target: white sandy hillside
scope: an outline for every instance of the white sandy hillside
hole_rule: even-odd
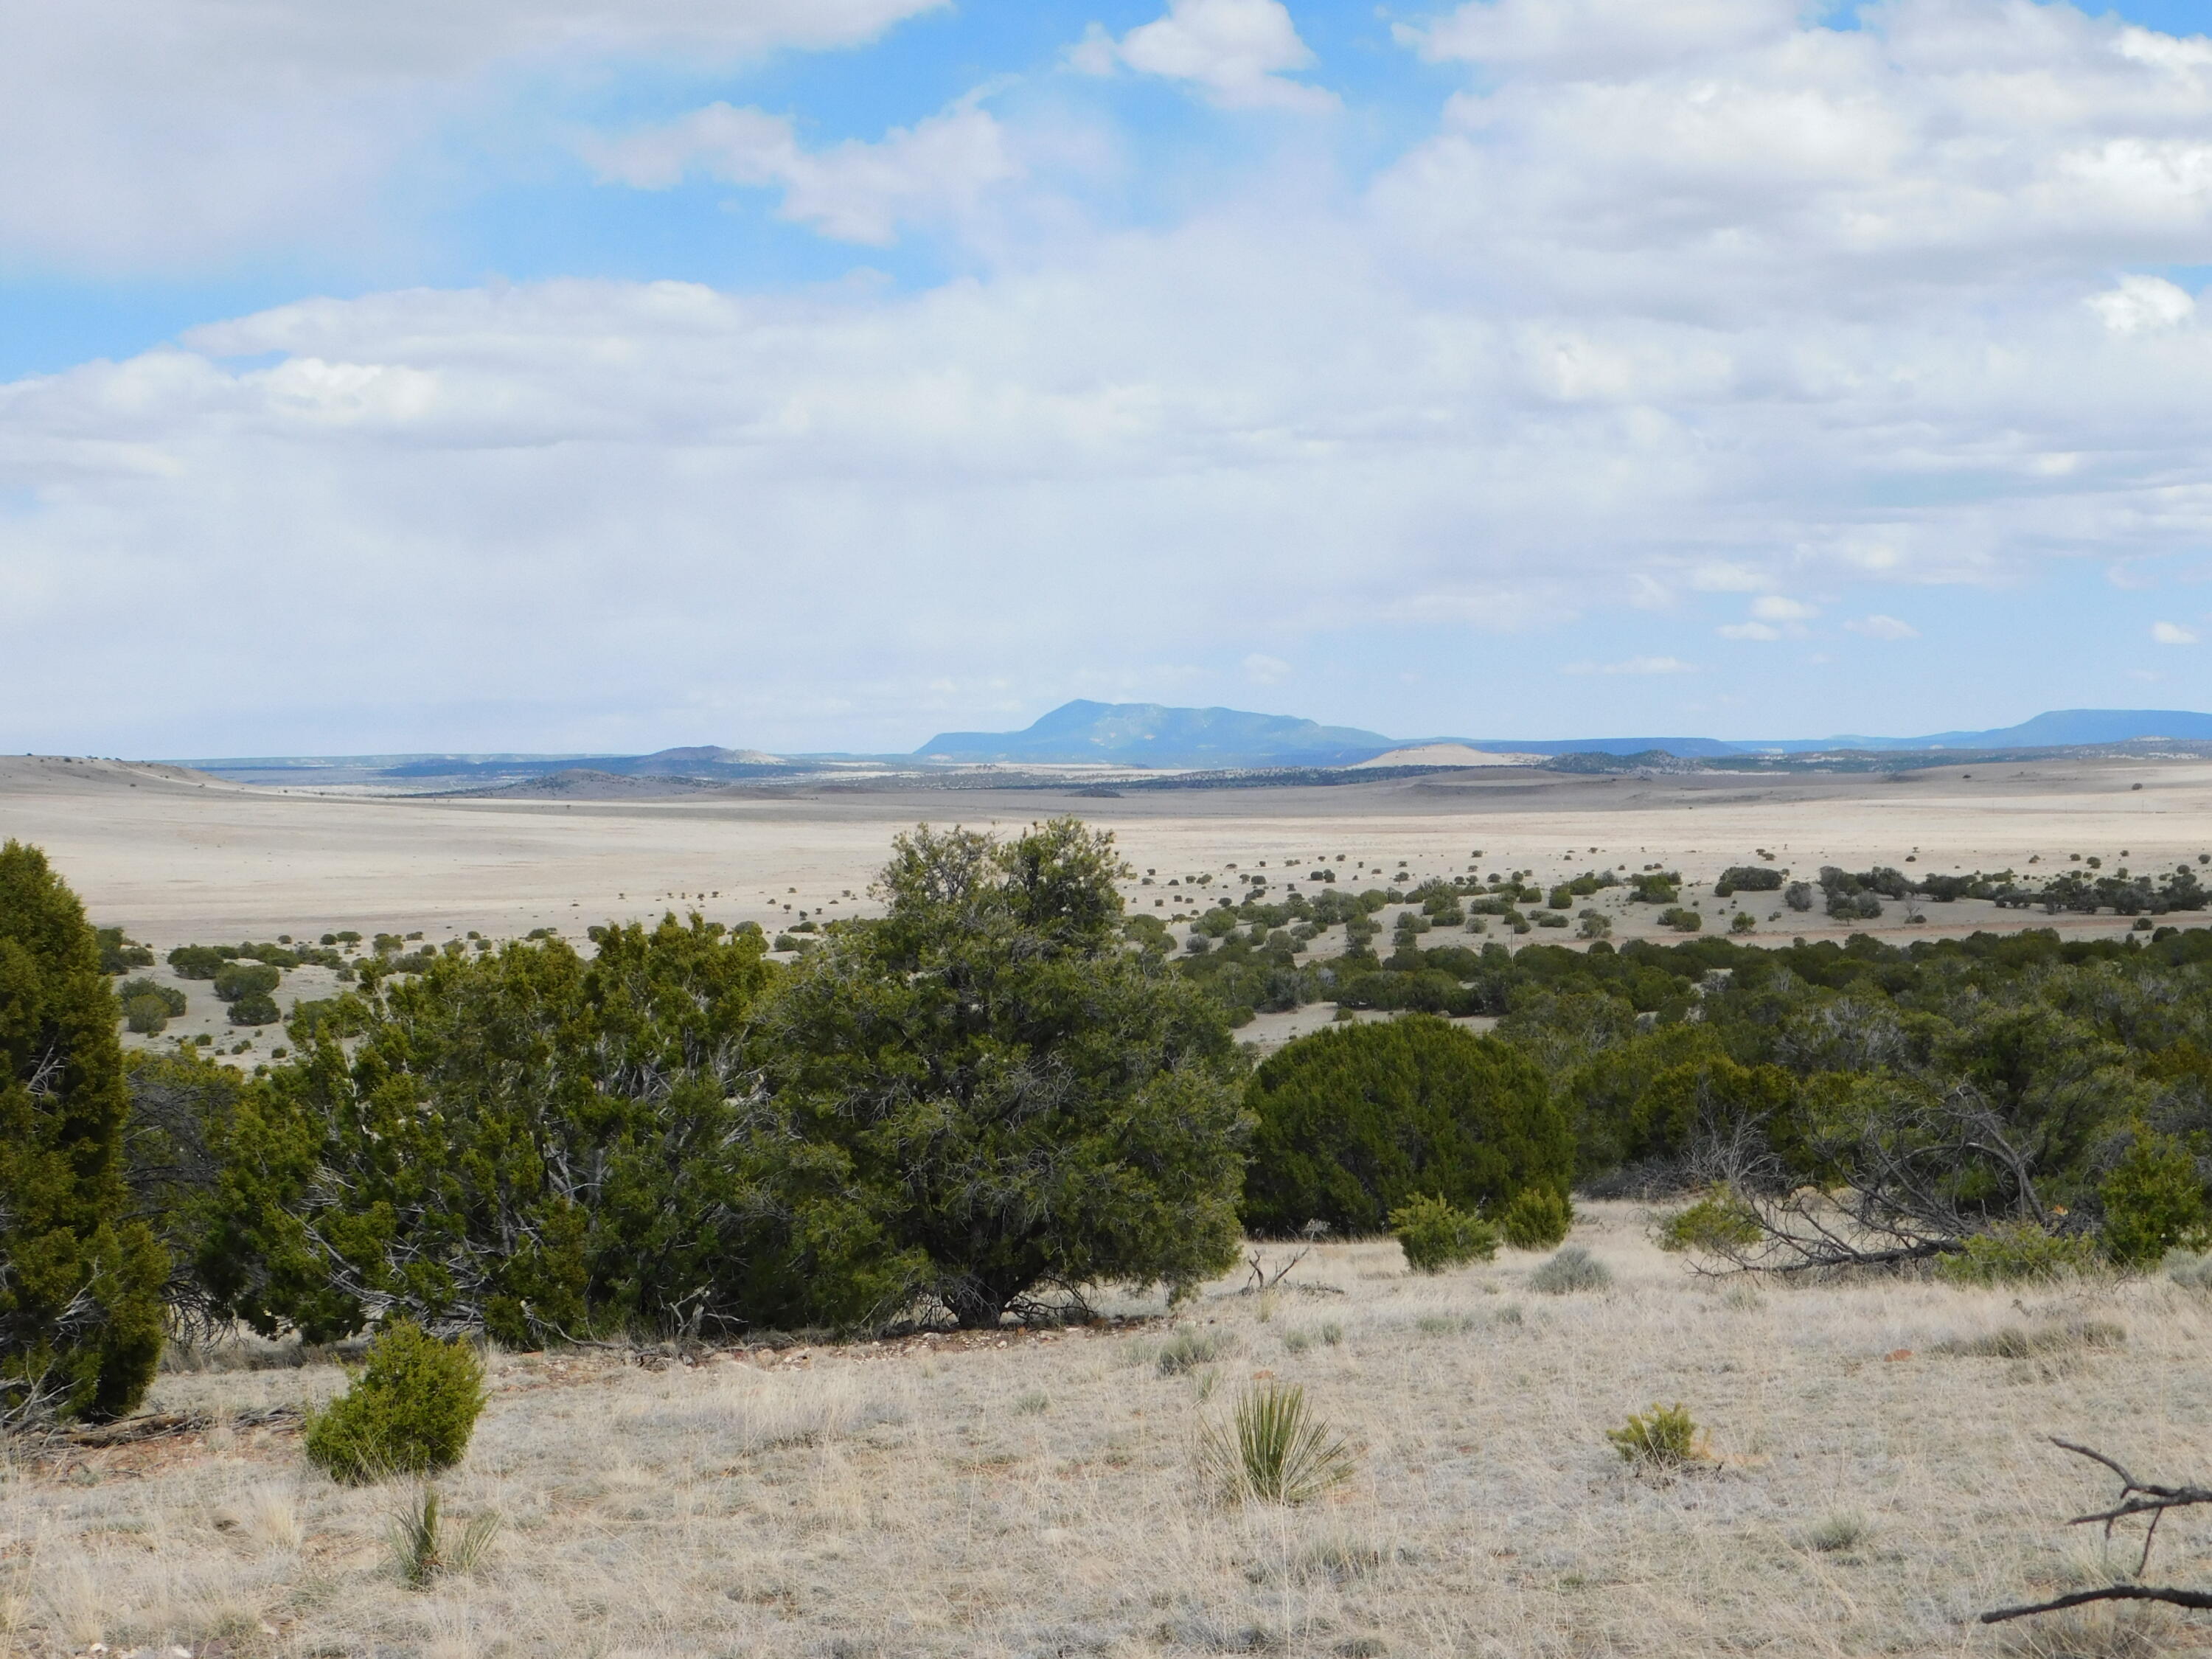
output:
[[[1460,767],[1519,766],[1539,763],[1542,756],[1479,750],[1462,744],[1443,743],[1414,745],[1396,749],[1358,763],[1347,770],[1417,765]]]

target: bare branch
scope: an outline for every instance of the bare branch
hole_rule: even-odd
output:
[[[2212,1504],[2212,1487],[2163,1485],[2141,1480],[2112,1457],[2094,1449],[2052,1437],[2051,1444],[2100,1464],[2122,1482],[2118,1501],[2108,1509],[2070,1518],[2069,1525],[2100,1524],[2108,1540],[2117,1522],[2139,1514],[2152,1516],[2133,1577],[2139,1579],[2147,1568],[2159,1522],[2167,1510]],[[1989,1624],[2102,1601],[2126,1601],[2159,1603],[2196,1610],[2212,1610],[2212,1592],[2126,1583],[2068,1594],[2043,1602],[2000,1608],[1980,1614],[1980,1622]]]

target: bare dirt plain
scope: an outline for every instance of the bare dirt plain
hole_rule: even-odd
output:
[[[494,1356],[494,1398],[465,1462],[442,1483],[450,1514],[506,1523],[482,1564],[416,1592],[401,1582],[386,1540],[405,1487],[339,1488],[304,1464],[293,1408],[343,1386],[326,1358],[247,1346],[172,1362],[149,1408],[198,1413],[206,1427],[137,1445],[0,1455],[0,1655],[415,1656],[1304,1656],[2044,1655],[2117,1659],[2203,1651],[2201,1629],[2177,1618],[2091,1612],[2027,1632],[1975,1625],[1979,1608],[2109,1579],[2132,1565],[2134,1544],[2062,1524],[2110,1492],[2042,1437],[2086,1437],[2155,1478],[2196,1479],[2212,1468],[2211,1302],[2166,1280],[2087,1279],[2021,1293],[1902,1281],[1755,1286],[1701,1278],[1651,1246],[1642,1206],[1586,1204],[1575,1234],[1613,1273],[1601,1291],[1538,1295],[1524,1254],[1432,1279],[1410,1275],[1389,1241],[1325,1245],[1267,1297],[1225,1279],[1182,1310],[1106,1295],[1127,1326],[793,1349],[759,1345],[652,1371],[605,1352]],[[1055,791],[725,793],[670,802],[493,802],[280,795],[147,766],[28,759],[0,762],[0,832],[45,846],[94,913],[158,946],[349,928],[495,937],[696,907],[722,921],[854,913],[893,833],[920,820],[1006,827],[1066,811],[1114,828],[1138,871],[1129,902],[1158,915],[1191,914],[1262,865],[1274,892],[1325,860],[1356,887],[1408,875],[1666,866],[1717,922],[1711,877],[1742,861],[2048,872],[2078,854],[2154,872],[2212,850],[2212,764],[2035,765],[1985,775],[1585,778],[1518,769],[1332,787],[1086,796]],[[1248,1385],[1295,1381],[1356,1448],[1357,1477],[1321,1504],[1223,1508],[1197,1479],[1193,1441]],[[1679,1401],[1708,1429],[1711,1456],[1680,1474],[1638,1474],[1614,1456],[1603,1431],[1656,1401]],[[2112,935],[2128,923],[1959,903],[1870,928],[1898,939],[1997,925]],[[2199,1585],[2212,1573],[2212,1532],[2189,1511],[2160,1532],[2159,1581]],[[1210,1343],[1212,1358],[1173,1376],[1158,1364],[1170,1320]],[[1777,915],[1758,894],[1759,937],[1843,933],[1819,913]],[[1604,899],[1621,938],[1656,932],[1617,891]],[[1326,1019],[1320,1007],[1263,1018],[1267,1042]],[[284,994],[325,994],[304,967]]]
[[[1130,792],[1111,799],[1054,789],[844,788],[723,790],[665,800],[574,801],[323,797],[228,784],[173,769],[106,761],[0,759],[0,833],[42,845],[101,921],[158,945],[346,928],[504,936],[696,908],[721,921],[858,914],[892,835],[921,821],[1005,829],[1066,811],[1114,830],[1140,878],[1127,890],[1132,904],[1172,915],[1190,895],[1166,881],[1210,873],[1212,898],[1262,866],[1274,891],[1321,861],[1336,862],[1354,887],[1406,867],[1413,877],[1524,868],[1541,881],[1595,866],[1662,865],[1705,884],[1731,863],[1777,862],[1808,877],[1821,864],[2047,873],[2077,853],[2145,872],[2168,869],[2212,848],[2212,763],[2157,760],[1936,769],[1905,775],[1581,776],[1514,767],[1330,787]],[[1905,937],[1990,925],[2113,932],[2114,918],[2057,918],[1966,904],[1929,907],[1928,922],[1909,930],[1899,917],[1861,930]],[[1791,916],[1767,931],[1816,936],[1844,929],[1819,915]]]

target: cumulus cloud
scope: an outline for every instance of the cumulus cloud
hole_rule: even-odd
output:
[[[688,68],[738,63],[778,49],[853,47],[950,0],[397,0],[373,6],[253,0],[181,7],[161,0],[76,0],[11,9],[0,70],[0,256],[90,268],[176,267],[272,246],[313,246],[333,237],[368,238],[380,188],[409,155],[522,76],[639,61],[680,61]]]
[[[2113,289],[2090,297],[2087,303],[2113,334],[2126,335],[2175,329],[2195,319],[2197,300],[2176,284],[2160,277],[2133,274],[2122,279]]]
[[[1291,665],[1279,658],[1255,652],[1244,657],[1243,666],[1245,677],[1253,685],[1271,686],[1282,683],[1292,673]]]
[[[1887,641],[1900,641],[1919,637],[1919,630],[1903,620],[1886,614],[1875,613],[1859,619],[1847,621],[1843,624],[1846,630],[1870,638]]]
[[[2149,632],[2154,642],[2162,646],[2192,646],[2198,643],[2199,635],[2193,629],[2166,621],[2158,621],[2152,624]]]
[[[1000,125],[988,112],[963,102],[909,129],[894,129],[877,143],[850,141],[812,153],[801,149],[788,118],[719,102],[669,123],[611,138],[595,136],[584,141],[583,154],[602,179],[644,189],[665,189],[694,173],[737,185],[783,186],[782,217],[805,223],[835,239],[882,246],[895,241],[900,223],[954,219],[974,210],[988,190],[1021,175]]]
[[[2197,157],[2212,127],[2212,61],[2189,46],[2054,4],[1892,0],[1844,31],[1714,1],[1702,59],[1649,47],[1601,74],[1522,10],[1509,53],[1498,0],[1475,46],[1423,47],[1470,72],[1443,120],[1357,195],[1295,167],[1189,198],[1142,228],[1088,220],[931,288],[854,283],[763,298],[682,283],[556,282],[308,301],[191,331],[173,348],[0,386],[1,702],[28,708],[67,670],[90,720],[246,718],[259,705],[227,666],[313,623],[330,658],[379,665],[357,696],[382,707],[621,706],[771,747],[909,738],[981,671],[1024,686],[1119,682],[1130,639],[1162,661],[1206,661],[1228,684],[1254,647],[1310,661],[1304,638],[1540,629],[1620,604],[1682,615],[1700,594],[1741,595],[1723,638],[1768,642],[1809,623],[1810,593],[1868,637],[1895,638],[1896,587],[2019,583],[2066,556],[2149,562],[2212,541],[2212,334],[2126,275],[2212,262],[2212,194]],[[608,176],[646,188],[694,174],[783,191],[786,214],[865,242],[1023,185],[988,178],[1029,153],[1011,112],[991,151],[957,108],[870,145],[809,149],[779,116],[730,106],[604,143]],[[2115,326],[2097,296],[2150,293],[2152,326]],[[961,188],[930,196],[920,145],[945,122],[944,170]]]
[[[1095,73],[1109,73],[1118,63],[1139,72],[1191,83],[1223,107],[1325,111],[1339,106],[1334,93],[1285,77],[1316,62],[1281,0],[1170,0],[1169,11],[1159,19],[1131,30],[1117,43],[1095,25],[1070,57],[1076,67]]]
[[[1801,0],[1471,0],[1444,17],[1422,24],[1397,24],[1394,33],[1431,61],[1462,60],[1498,68],[1538,65],[1561,76],[1616,76],[1787,39],[1805,9]]]
[[[1761,620],[1771,622],[1801,622],[1818,616],[1817,608],[1808,603],[1778,595],[1765,595],[1753,601],[1752,610],[1753,616]]]

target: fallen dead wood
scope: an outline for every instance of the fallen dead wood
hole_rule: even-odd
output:
[[[2119,1522],[2142,1516],[2149,1516],[2133,1579],[2139,1579],[2147,1568],[2160,1521],[2168,1510],[2212,1504],[2212,1488],[2193,1486],[2170,1486],[2141,1480],[2112,1457],[2093,1449],[2053,1437],[2053,1445],[2100,1464],[2118,1478],[2122,1485],[2116,1501],[2109,1508],[2070,1518],[2069,1525],[2100,1524],[2108,1541]],[[2130,1601],[2158,1603],[2195,1610],[2212,1610],[2212,1591],[2146,1585],[2132,1581],[2064,1595],[2043,1601],[1996,1609],[1980,1614],[1980,1623],[1990,1624],[2104,1601]]]
[[[62,1437],[72,1446],[101,1449],[203,1431],[212,1425],[213,1419],[203,1412],[155,1413],[100,1425],[66,1430]]]

